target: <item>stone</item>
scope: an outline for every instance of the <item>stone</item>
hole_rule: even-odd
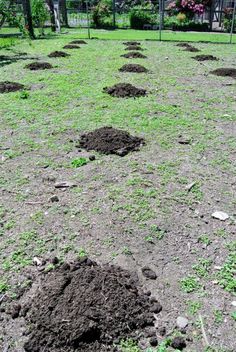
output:
[[[54,185],[55,188],[70,188],[77,187],[77,185],[72,182],[66,181],[62,181],[60,182],[56,182]]]
[[[229,217],[230,216],[226,213],[222,211],[217,211],[213,213],[212,216],[213,218],[223,221],[227,220]]]
[[[183,329],[187,327],[188,323],[189,323],[187,318],[180,316],[178,317],[177,318],[176,323],[178,328]]]
[[[56,195],[52,195],[54,196],[51,196],[49,200],[52,202],[59,202],[59,197]]]

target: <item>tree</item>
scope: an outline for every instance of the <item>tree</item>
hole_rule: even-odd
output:
[[[68,20],[67,11],[66,0],[59,0],[59,5],[60,11],[62,15],[62,17],[63,25],[68,28],[69,28]]]
[[[34,33],[33,24],[31,8],[30,0],[22,0],[23,9],[25,20],[25,27],[27,30],[31,39],[34,39],[35,37]]]
[[[48,6],[50,14],[51,25],[51,29],[54,33],[56,30],[56,23],[54,9],[54,5],[53,0],[46,0],[46,2]]]

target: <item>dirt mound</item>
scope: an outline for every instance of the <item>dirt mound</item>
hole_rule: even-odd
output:
[[[143,58],[141,59],[147,58],[147,57],[139,52],[130,52],[128,53],[127,53],[123,55],[121,55],[121,57],[130,58]]]
[[[55,51],[53,52],[48,55],[48,57],[52,58],[63,57],[68,57],[71,55],[67,53],[62,51]]]
[[[29,64],[28,64],[24,67],[26,68],[34,71],[35,70],[39,70],[52,69],[53,67],[50,63],[44,62],[34,62]]]
[[[2,81],[4,82],[0,82],[0,93],[5,93],[14,92],[20,90],[25,89],[25,86],[19,83],[7,81]]]
[[[129,97],[138,97],[145,96],[146,94],[146,90],[141,88],[138,88],[128,83],[118,83],[111,87],[106,87],[102,90],[107,93],[114,97],[128,98]]]
[[[212,55],[199,55],[192,57],[194,59],[201,62],[202,61],[218,61],[219,59]]]
[[[70,44],[66,45],[62,48],[67,49],[79,49],[80,47],[80,46],[73,44]]]
[[[154,313],[160,312],[161,306],[154,298],[150,298],[139,289],[137,280],[127,272],[118,267],[105,265],[101,266],[88,259],[84,259],[71,265],[65,264],[46,275],[37,289],[30,303],[23,307],[25,318],[29,326],[29,336],[24,348],[26,352],[37,352],[41,351],[62,352],[82,351],[87,352],[116,351],[114,341],[118,342],[122,338],[138,337],[141,331],[154,325]]]
[[[104,154],[115,154],[121,156],[126,156],[129,152],[139,150],[140,146],[144,144],[144,140],[142,138],[131,136],[128,132],[110,127],[102,127],[86,134],[82,135],[79,144],[79,146],[89,151],[94,150],[100,152]]]
[[[234,68],[221,68],[211,71],[210,72],[210,73],[218,76],[229,77],[236,78],[236,69]]]
[[[195,52],[200,52],[200,50],[190,45],[188,46],[186,46],[184,50],[184,51]]]
[[[142,46],[134,45],[130,45],[124,50],[129,50],[130,51],[134,50],[138,51],[142,51],[145,50],[140,47]]]
[[[183,42],[176,44],[177,47],[182,47],[186,48],[187,47],[191,47],[191,45],[187,43]]]
[[[125,42],[122,44],[127,45],[140,45],[140,42],[134,41],[127,41],[129,42]]]
[[[144,66],[137,64],[125,64],[127,65],[123,65],[119,70],[121,72],[132,72],[139,73],[148,72],[148,71]]]
[[[74,40],[69,43],[70,44],[86,44],[88,43],[83,40]]]

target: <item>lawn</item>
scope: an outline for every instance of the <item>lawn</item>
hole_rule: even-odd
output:
[[[29,286],[39,272],[32,261],[58,257],[60,263],[87,255],[100,263],[111,263],[138,273],[143,286],[157,296],[163,307],[158,319],[158,328],[166,326],[167,337],[158,336],[161,348],[152,351],[175,351],[166,342],[168,337],[180,334],[176,326],[176,317],[182,316],[188,319],[186,352],[235,352],[235,266],[236,244],[235,240],[236,172],[235,158],[236,140],[236,104],[235,79],[211,75],[210,71],[222,67],[235,67],[235,47],[230,45],[195,43],[201,54],[212,54],[220,60],[200,62],[191,59],[197,54],[185,51],[173,42],[144,41],[155,38],[158,34],[150,31],[92,31],[92,36],[110,40],[89,40],[80,49],[66,50],[71,56],[64,58],[47,58],[49,52],[61,49],[72,40],[85,37],[85,31],[70,30],[67,34],[57,35],[38,41],[17,40],[14,46],[1,49],[1,55],[13,55],[25,52],[30,57],[53,64],[52,70],[30,71],[23,67],[34,60],[22,60],[0,67],[1,81],[12,81],[24,84],[28,89],[18,92],[0,95],[0,112],[1,132],[0,136],[1,170],[0,179],[1,193],[0,216],[0,298],[7,296],[17,300],[19,290]],[[145,144],[137,151],[123,157],[89,152],[77,147],[80,135],[103,126],[110,126],[130,132],[145,139]],[[9,345],[8,351],[22,351],[22,323],[3,315],[0,348]],[[120,82],[126,82],[147,90],[147,96],[134,99],[114,98],[103,92],[103,88]],[[120,39],[139,39],[148,59],[126,59],[120,56],[126,52]],[[164,39],[197,41],[212,38],[218,42],[226,40],[227,35],[213,34],[183,33],[174,34],[167,32]],[[139,63],[150,71],[142,74],[119,72],[119,68],[126,63]],[[155,281],[145,279],[140,272],[143,266],[150,266],[158,274]],[[72,182],[76,187],[64,189],[55,189],[55,182]],[[230,216],[225,222],[211,216],[216,211],[223,211]],[[140,351],[133,343],[124,343],[123,352]],[[55,267],[48,263],[43,270],[50,271]],[[93,154],[96,160],[88,159]]]

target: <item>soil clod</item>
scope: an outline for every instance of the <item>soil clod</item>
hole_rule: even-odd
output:
[[[52,58],[63,57],[68,57],[71,55],[67,53],[62,51],[55,51],[53,52],[48,55],[48,57]]]
[[[179,336],[177,336],[172,340],[171,344],[171,348],[172,347],[175,349],[177,349],[181,351],[186,347],[186,343],[183,337]]]
[[[89,151],[92,150],[106,154],[115,154],[121,156],[127,155],[129,152],[139,150],[140,146],[145,143],[143,139],[135,136],[130,135],[128,132],[110,127],[102,127],[86,134],[82,135],[79,144],[79,146]]]
[[[132,51],[130,52],[129,52],[123,55],[121,55],[121,57],[128,58],[140,58],[144,59],[148,57],[139,52]]]
[[[148,71],[144,66],[137,64],[125,64],[127,65],[123,65],[119,70],[121,72],[132,72],[139,73],[148,72]]]
[[[236,69],[234,68],[221,68],[217,69],[209,72],[212,74],[219,76],[225,77],[229,77],[236,78]]]
[[[145,50],[140,47],[142,46],[134,45],[131,45],[127,46],[128,47],[124,50],[135,51],[136,50],[137,51],[141,51]]]
[[[194,59],[201,62],[202,61],[216,61],[220,60],[216,57],[212,55],[198,55],[193,57],[192,58]]]
[[[184,51],[195,52],[200,52],[200,50],[190,45],[188,46],[186,46],[184,50]]]
[[[26,352],[50,351],[55,352],[70,352],[79,351],[88,352],[115,351],[116,349],[113,344],[114,340],[126,339],[139,334],[145,327],[154,326],[154,316],[150,312],[150,301],[140,288],[137,279],[131,276],[129,272],[118,267],[106,265],[101,266],[86,258],[80,261],[66,266],[61,266],[51,272],[47,273],[34,293],[33,297],[28,299],[26,305],[26,314],[25,319],[29,328],[28,341],[23,345]],[[153,340],[153,345],[158,342]]]
[[[74,40],[69,43],[70,44],[87,44],[87,42],[83,40]]]
[[[25,86],[19,83],[7,81],[2,81],[4,82],[0,82],[0,93],[5,93],[14,92],[16,91],[25,89]]]
[[[34,63],[27,64],[25,67],[25,68],[33,71],[37,70],[41,70],[52,69],[53,67],[50,63],[44,62],[32,62]]]
[[[111,87],[106,87],[102,90],[105,92],[109,94],[114,97],[128,98],[129,97],[138,97],[145,96],[147,93],[145,89],[139,88],[136,87],[131,84],[127,83],[118,83]]]
[[[157,277],[156,273],[151,269],[150,268],[145,266],[145,267],[142,268],[142,272],[145,277],[149,279],[155,280]]]
[[[129,45],[127,46],[132,45],[140,45],[140,42],[134,41],[129,41],[127,42],[123,42],[124,45]]]
[[[78,49],[81,47],[78,45],[73,44],[70,44],[66,45],[62,48],[67,49]]]

